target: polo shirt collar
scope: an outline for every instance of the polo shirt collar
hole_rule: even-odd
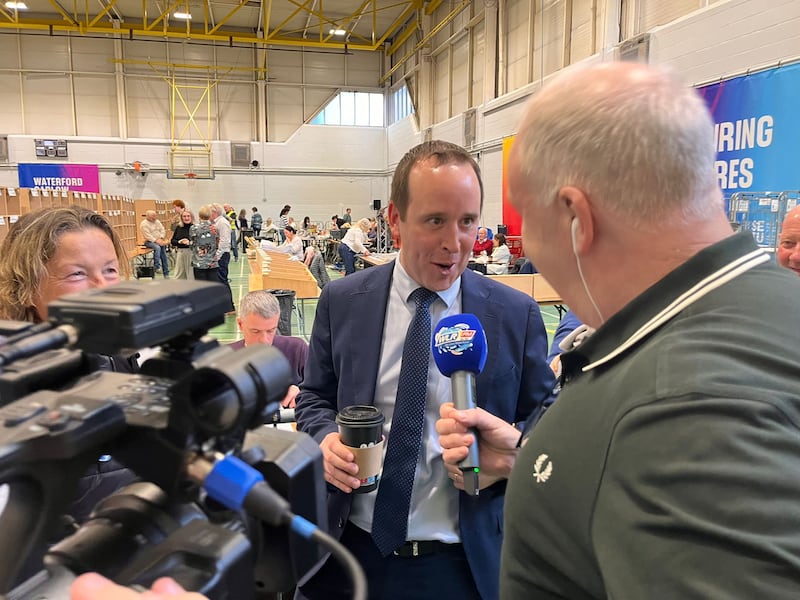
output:
[[[565,381],[579,374],[613,362],[700,298],[744,272],[769,260],[769,255],[757,246],[749,232],[743,231],[705,248],[646,290],[613,316],[588,339],[576,349],[563,354],[561,361]]]

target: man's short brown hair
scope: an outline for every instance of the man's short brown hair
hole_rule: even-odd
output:
[[[432,140],[418,145],[407,152],[399,162],[394,173],[391,186],[391,201],[395,206],[401,218],[404,220],[409,201],[409,178],[412,167],[424,161],[430,160],[434,161],[436,166],[451,164],[469,164],[475,172],[480,188],[481,210],[483,205],[484,190],[479,166],[466,149],[450,142],[439,140]]]

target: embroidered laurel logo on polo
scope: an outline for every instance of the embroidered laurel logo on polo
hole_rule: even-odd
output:
[[[544,483],[549,479],[553,471],[553,462],[549,460],[548,454],[540,454],[535,463],[533,476],[537,483]]]

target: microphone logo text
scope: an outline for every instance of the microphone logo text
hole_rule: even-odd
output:
[[[450,327],[443,327],[434,335],[434,346],[440,354],[445,353],[460,355],[465,351],[472,347],[476,331],[465,324],[460,323]]]

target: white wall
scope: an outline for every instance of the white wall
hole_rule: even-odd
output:
[[[759,67],[775,65],[778,61],[800,57],[800,3],[796,0],[731,0],[715,4],[666,26],[655,29],[651,36],[651,63],[670,65],[683,74],[690,84],[706,83],[712,80],[726,77]]]
[[[121,194],[133,198],[171,199],[182,198],[193,211],[206,203],[214,201],[230,202],[238,209],[258,206],[263,215],[277,218],[279,209],[287,202],[293,206],[292,214],[298,221],[308,214],[314,221],[328,221],[333,213],[351,206],[354,216],[370,216],[373,199],[381,199],[384,205],[388,199],[386,132],[385,128],[308,126],[302,128],[284,144],[251,143],[251,157],[259,161],[259,169],[231,169],[230,164],[230,144],[216,141],[213,146],[216,179],[191,181],[167,178],[169,142],[161,140],[123,142],[111,139],[68,138],[69,163],[99,164],[101,192],[109,194]],[[58,162],[54,160],[37,161],[34,152],[34,136],[11,135],[9,141],[10,165],[0,165],[0,186],[14,187],[18,185],[16,162]],[[145,176],[123,169],[121,175],[116,174],[120,166],[135,161],[149,163],[150,169]]]

